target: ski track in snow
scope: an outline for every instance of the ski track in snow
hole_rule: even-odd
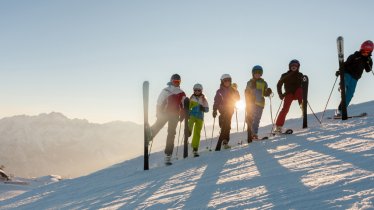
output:
[[[339,120],[324,120],[323,125],[313,124],[313,117],[309,117],[309,129],[295,129],[294,135],[286,135],[242,145],[236,144],[246,138],[246,133],[232,133],[230,144],[235,146],[229,150],[210,152],[205,148],[210,145],[211,139],[201,142],[200,157],[183,159],[181,154],[183,150],[179,147],[178,160],[174,157],[172,166],[163,166],[163,152],[153,153],[150,158],[150,171],[143,171],[143,157],[138,157],[86,176],[51,184],[31,190],[17,196],[8,196],[1,194],[0,209],[130,209],[326,209],[330,208],[347,209],[373,209],[374,195],[374,112],[369,111],[374,107],[374,101],[354,106],[349,111],[360,113],[363,109],[370,114],[366,117],[350,119],[343,122]],[[289,120],[286,125],[293,128],[299,128],[302,120]],[[261,131],[268,131],[271,126],[267,126]],[[216,136],[213,141],[213,148],[217,140]]]

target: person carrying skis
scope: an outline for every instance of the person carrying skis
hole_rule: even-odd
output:
[[[346,98],[345,99],[347,108],[351,101],[355,92],[358,80],[361,78],[364,68],[366,72],[372,71],[373,62],[371,58],[372,53],[374,46],[373,41],[367,40],[361,44],[360,50],[356,52],[349,56],[342,66],[344,74],[344,78],[346,94],[345,93]],[[342,103],[340,103],[336,111],[335,116],[341,117]],[[336,71],[336,76],[340,76],[340,70]]]
[[[230,148],[228,144],[230,139],[231,121],[233,114],[234,114],[235,104],[240,98],[239,92],[233,88],[231,84],[233,80],[229,74],[222,74],[220,82],[221,80],[220,88],[218,89],[214,98],[213,112],[212,114],[214,119],[217,115],[217,109],[220,113],[219,120],[219,125],[221,129],[217,145],[215,150],[218,151],[221,149],[221,145],[222,143],[225,149]]]
[[[193,86],[193,91],[195,92],[191,95],[190,99],[189,112],[189,118],[188,125],[190,133],[191,134],[193,129],[193,134],[191,146],[192,146],[194,158],[199,156],[198,151],[199,146],[200,142],[200,136],[201,132],[204,122],[204,112],[208,112],[209,110],[208,102],[207,102],[206,98],[202,92],[204,87],[200,84],[198,83]]]
[[[262,115],[265,104],[265,97],[269,97],[272,92],[271,88],[269,88],[265,80],[261,78],[263,73],[263,68],[259,65],[257,65],[252,68],[252,78],[248,82],[245,90],[246,110],[247,135],[247,143],[251,143],[253,139],[258,139],[258,131],[259,125]]]
[[[274,131],[276,133],[282,133],[282,128],[285,122],[286,115],[288,114],[291,104],[293,100],[297,100],[301,108],[302,106],[302,83],[303,73],[299,72],[300,66],[300,62],[295,59],[289,62],[289,69],[286,73],[282,74],[280,79],[277,84],[277,91],[280,99],[284,101],[282,109],[279,114],[276,121],[276,127]],[[285,93],[282,92],[282,86],[284,85]]]
[[[165,155],[165,163],[170,164],[173,151],[174,147],[174,142],[178,121],[182,122],[185,116],[183,106],[183,102],[186,97],[186,95],[183,90],[180,89],[181,77],[177,74],[173,74],[171,77],[170,82],[167,83],[168,87],[164,88],[160,94],[157,101],[156,122],[150,127],[152,140],[167,122],[168,124],[167,137],[166,142],[166,146],[164,151]]]

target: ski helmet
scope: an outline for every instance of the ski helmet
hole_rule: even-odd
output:
[[[221,76],[221,80],[227,79],[231,79],[231,76],[228,74],[224,74]]]
[[[193,86],[193,90],[203,90],[203,86],[200,84],[198,83]]]
[[[299,69],[300,65],[300,62],[296,59],[294,59],[290,61],[289,64],[289,68],[291,68],[291,65],[296,64],[297,64]]]
[[[361,44],[360,51],[367,51],[372,52],[374,47],[374,45],[372,41],[370,40],[368,40],[366,41]]]
[[[179,74],[173,74],[171,77],[170,81],[177,80],[181,80],[181,78]]]
[[[252,69],[252,75],[254,75],[256,73],[260,73],[262,75],[263,74],[263,70],[262,66],[258,65],[255,65]]]

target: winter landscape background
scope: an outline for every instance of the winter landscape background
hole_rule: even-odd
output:
[[[246,137],[244,132],[233,133],[231,141],[232,149],[209,153],[210,139],[203,141],[200,149],[201,157],[182,159],[181,148],[177,156],[173,158],[174,165],[167,167],[163,165],[163,152],[154,152],[151,156],[151,167],[149,171],[143,171],[143,156],[131,159],[82,177],[57,181],[55,177],[46,177],[39,179],[13,179],[29,182],[29,185],[0,184],[0,209],[45,209],[49,208],[62,209],[183,209],[304,209],[373,209],[374,194],[374,123],[374,101],[350,106],[348,111],[352,115],[367,111],[368,117],[355,118],[345,121],[324,119],[323,125],[319,125],[312,115],[308,116],[309,129],[301,129],[301,119],[292,119],[287,121],[286,126],[295,129],[294,135],[273,137],[268,140],[254,142],[249,145],[239,145]],[[270,130],[270,125],[260,128],[261,136]],[[331,116],[334,110],[328,110],[325,116]],[[211,140],[214,146],[217,140],[216,136]]]
[[[111,165],[134,157],[141,154],[143,150],[143,125],[139,125],[131,122],[122,122],[118,121],[104,124],[100,124],[90,123],[86,120],[78,119],[69,119],[60,113],[53,112],[48,114],[42,114],[35,116],[27,116],[23,115],[19,116],[4,118],[0,120],[0,164],[5,166],[7,172],[16,176],[25,177],[29,178],[54,174],[58,174],[65,178],[71,178],[84,175]],[[154,146],[155,150],[160,149],[165,141],[157,141]],[[160,136],[164,136],[165,130],[160,132]]]

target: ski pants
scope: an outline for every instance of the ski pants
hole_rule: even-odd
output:
[[[354,79],[350,74],[346,73],[344,73],[345,90],[346,92],[345,97],[346,95],[345,101],[346,99],[346,106],[348,107],[354,95],[358,80]],[[341,108],[342,104],[340,102],[339,108],[337,108],[341,111],[342,110]]]
[[[193,116],[190,116],[188,123],[188,125],[190,132],[193,130],[193,135],[191,145],[194,151],[198,151],[199,146],[200,142],[201,132],[203,125],[204,121],[203,120]]]
[[[250,112],[247,112],[247,119],[246,117],[248,135],[256,135],[258,134],[258,130],[259,126],[263,111],[264,108],[260,106],[256,105],[250,105],[251,108],[248,111]],[[248,137],[249,140],[249,136]]]
[[[164,126],[167,122],[168,124],[167,135],[165,151],[164,151],[166,155],[171,156],[173,152],[174,146],[174,141],[176,133],[176,129],[179,121],[179,115],[175,114],[171,114],[165,113],[167,114],[160,114],[157,119],[156,121],[151,127],[152,136],[154,137]]]
[[[231,122],[232,116],[234,112],[232,111],[226,111],[228,112],[221,113],[219,117],[219,125],[221,129],[219,137],[219,140],[222,140],[223,143],[228,143],[230,139]]]
[[[284,98],[284,103],[282,108],[276,121],[276,126],[283,126],[285,122],[285,119],[289,111],[291,104],[293,101],[294,100],[298,100],[299,105],[303,104],[302,103],[302,89],[301,87],[296,89],[295,93],[288,93]]]

